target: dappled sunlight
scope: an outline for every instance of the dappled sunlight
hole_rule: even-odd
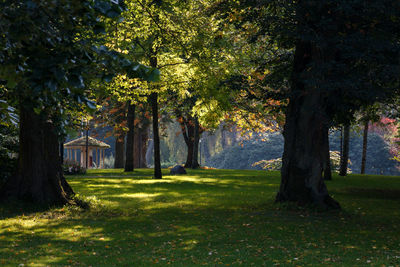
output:
[[[272,188],[277,187],[278,182],[275,178],[276,183],[271,183],[271,178],[268,178],[269,182],[261,180],[258,175],[266,173],[262,171],[254,171],[236,172],[232,170],[222,170],[217,172],[206,170],[190,170],[187,175],[164,175],[163,179],[154,179],[150,176],[144,176],[145,173],[151,174],[147,168],[133,172],[131,176],[123,175],[119,176],[115,176],[118,172],[114,173],[110,171],[107,176],[99,176],[95,178],[89,178],[84,176],[78,179],[72,179],[71,183],[81,195],[95,195],[99,197],[105,205],[114,208],[132,207],[136,210],[156,211],[162,209],[169,209],[174,207],[183,208],[206,208],[204,207],[225,208],[227,207],[234,208],[241,205],[241,203],[234,204],[239,199],[237,195],[241,197],[245,194],[251,195],[253,190],[258,190],[264,187],[268,192]],[[91,171],[90,175],[96,175],[96,171]],[[261,190],[260,195],[264,194]]]
[[[149,199],[155,198],[155,197],[160,195],[160,193],[155,193],[153,194],[149,193],[145,193],[141,192],[143,193],[126,193],[118,195],[119,197],[124,198],[137,198],[141,199],[145,198],[151,200]]]
[[[57,264],[64,259],[62,256],[57,256],[53,254],[54,255],[48,256],[40,256],[31,260],[28,265],[29,266],[35,267],[38,266],[52,266]],[[52,252],[51,250],[48,252]],[[18,265],[21,266],[23,265]]]
[[[302,259],[323,255],[324,260],[333,259],[339,250],[343,252],[343,259],[352,251],[384,259],[398,255],[399,227],[397,228],[399,201],[397,189],[362,189],[363,178],[347,179],[334,177],[329,189],[337,196],[346,211],[329,214],[318,214],[306,209],[273,204],[280,177],[265,177],[265,173],[258,172],[258,176],[246,171],[237,171],[241,176],[230,170],[214,171],[202,170],[190,172],[186,175],[167,176],[160,180],[152,179],[150,170],[140,170],[131,175],[116,176],[110,171],[105,175],[92,178],[86,176],[67,178],[80,199],[88,202],[90,209],[83,209],[73,206],[29,213],[9,216],[0,221],[0,265],[17,266],[22,263],[26,266],[130,266],[133,256],[138,266],[150,266],[156,264],[181,266],[223,263],[245,265],[251,261],[257,266],[267,263],[271,266],[276,263],[289,264],[281,259],[298,259],[298,265],[302,265]],[[371,210],[371,205],[381,207]],[[390,193],[388,198],[384,197],[386,192]],[[379,179],[377,183],[387,184]],[[93,170],[89,175],[97,175]],[[354,258],[346,262],[354,263]],[[378,250],[381,254],[376,256]]]

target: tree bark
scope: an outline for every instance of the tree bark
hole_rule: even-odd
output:
[[[194,125],[192,119],[193,118],[189,115],[185,116],[188,118],[184,118],[182,114],[178,120],[180,124],[183,138],[187,147],[187,154],[186,161],[184,167],[187,168],[192,168],[193,159],[194,141],[193,143],[194,137]]]
[[[349,155],[349,151],[350,131],[350,124],[346,124],[343,129],[343,149],[340,160],[340,166],[339,175],[342,176],[346,176],[347,174],[348,165]]]
[[[367,150],[367,146],[369,126],[369,120],[366,120],[364,125],[363,136],[363,145],[362,152],[361,169],[361,174],[365,174],[366,162]]]
[[[61,164],[64,164],[64,141],[65,140],[59,142],[59,148],[60,160]]]
[[[325,133],[324,139],[324,143],[325,159],[323,170],[324,178],[324,180],[332,180],[331,166],[330,157],[329,137],[329,136],[329,129],[323,132]]]
[[[194,129],[193,148],[193,152],[192,165],[192,169],[196,169],[200,167],[199,163],[198,162],[199,141],[200,137],[200,129],[199,122],[197,117],[195,117],[194,120]]]
[[[193,158],[194,145],[193,142],[190,142],[186,144],[187,146],[187,156],[186,161],[184,167],[187,168],[192,168]]]
[[[1,190],[0,195],[2,199],[14,198],[26,201],[50,205],[61,205],[72,202],[71,197],[75,194],[63,175],[60,156],[58,135],[54,126],[50,118],[46,116],[37,114],[27,105],[21,104],[20,111],[20,122],[19,145],[20,143],[18,172],[17,176],[9,180]]]
[[[135,108],[136,106],[132,104],[129,104],[128,109],[127,119],[128,129],[126,145],[125,170],[124,168],[125,173],[126,172],[134,171],[134,138],[135,124],[134,126],[135,120]]]
[[[326,113],[326,105],[324,105],[324,96],[321,89],[312,87],[305,86],[300,77],[301,73],[305,70],[314,53],[312,45],[303,41],[298,41],[296,47],[291,89],[292,93],[289,100],[289,104],[287,108],[284,130],[284,151],[282,159],[281,179],[281,183],[279,191],[276,197],[276,202],[284,202],[289,201],[296,202],[301,205],[310,204],[314,204],[323,208],[340,208],[339,204],[329,196],[327,188],[322,177],[323,167],[326,160],[324,145],[329,125],[331,120]]]
[[[152,109],[153,122],[152,120],[153,131],[154,151],[154,178],[157,179],[162,179],[161,165],[160,150],[159,126],[158,123],[158,94],[154,92],[152,93],[151,93],[149,97]]]
[[[146,154],[147,148],[147,144],[149,137],[149,124],[145,124],[140,127],[136,127],[135,135],[134,150],[135,155],[134,160],[134,168],[145,168],[147,167]]]
[[[120,134],[115,140],[115,155],[114,168],[124,168],[124,156],[125,138],[125,134]]]

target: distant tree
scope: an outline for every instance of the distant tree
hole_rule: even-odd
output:
[[[342,139],[341,144],[342,144],[340,158],[340,166],[339,175],[342,176],[346,176],[347,174],[348,165],[349,157],[350,135],[350,124],[345,124],[341,129],[341,135]]]

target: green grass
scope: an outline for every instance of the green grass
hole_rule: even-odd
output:
[[[187,176],[169,176],[164,169],[164,180],[151,180],[152,170],[141,169],[131,173],[124,173],[120,170],[89,171],[85,176],[68,177],[68,181],[79,195],[90,203],[90,209],[84,211],[74,207],[55,208],[48,210],[39,210],[35,207],[22,207],[16,204],[0,205],[0,266],[80,266],[149,266],[154,264],[179,266],[216,265],[271,266],[275,265],[286,266],[400,266],[400,177],[351,175],[345,178],[336,176],[327,186],[332,196],[342,204],[342,211],[318,212],[310,209],[272,203],[279,185],[279,174],[274,172],[226,170],[190,170]]]

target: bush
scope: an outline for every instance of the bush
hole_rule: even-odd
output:
[[[75,161],[67,160],[65,160],[63,166],[63,170],[64,174],[71,175],[81,174],[85,174],[86,173],[86,169],[83,167],[81,167],[79,163]]]
[[[280,171],[282,166],[282,160],[281,158],[277,158],[275,159],[267,160],[263,160],[256,162],[252,164],[253,167],[258,166],[259,166],[263,169],[265,169],[271,171]],[[340,152],[338,151],[330,151],[330,155],[331,169],[333,171],[339,172],[340,166]],[[347,173],[351,173],[351,169],[349,167]],[[349,159],[349,165],[351,165],[351,161]]]
[[[275,159],[267,160],[263,160],[256,162],[252,164],[253,168],[255,166],[259,166],[263,169],[265,169],[271,171],[277,171],[281,170],[282,164],[282,160],[281,158],[277,158]]]

